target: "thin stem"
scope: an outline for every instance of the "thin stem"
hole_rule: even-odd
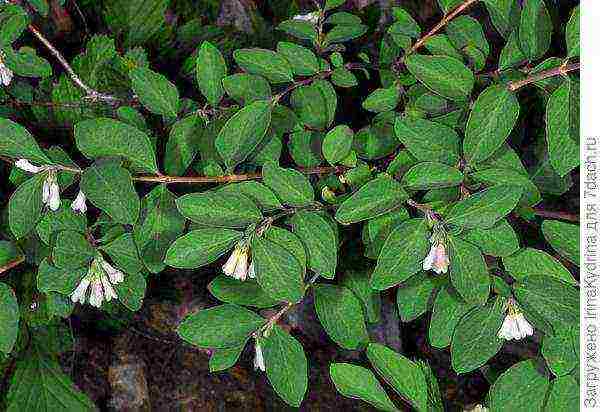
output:
[[[404,56],[407,56],[413,53],[423,46],[427,41],[431,37],[444,27],[453,19],[464,11],[479,0],[466,0],[461,4],[454,9],[443,17],[441,21],[437,24],[426,34],[419,39],[414,44],[407,52]]]
[[[563,75],[563,76],[572,71],[580,70],[580,63],[568,64],[564,65],[537,73],[531,75],[522,80],[510,82],[508,85],[508,90],[515,91],[523,87],[532,83],[546,79],[554,76]]]
[[[2,266],[0,266],[0,274],[1,274],[19,265],[25,261],[25,260],[24,256],[21,256],[16,259]]]
[[[576,223],[580,220],[578,215],[557,211],[559,212],[538,209],[534,209],[534,213],[538,216],[546,218],[556,219],[563,220]]]
[[[85,84],[72,68],[67,61],[62,55],[38,29],[31,23],[28,27],[29,31],[43,44],[58,61],[65,70],[73,82],[79,87],[84,90],[86,94],[86,98],[93,100],[100,100],[114,104],[120,100],[113,96],[99,92]]]

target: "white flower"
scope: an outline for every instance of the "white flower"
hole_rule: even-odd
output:
[[[52,211],[56,211],[60,206],[60,186],[58,185],[55,167],[48,165],[36,166],[26,159],[20,159],[15,162],[15,166],[27,172],[36,174],[44,172],[48,174],[43,184],[42,197],[43,204],[47,205]]]
[[[249,267],[248,273],[248,277],[252,279],[256,278],[256,276],[254,262],[251,262],[251,263]]]
[[[510,298],[508,302],[508,312],[500,329],[497,334],[498,337],[505,340],[520,340],[528,336],[533,335],[534,331],[532,326],[521,312],[513,298]]]
[[[445,243],[439,239],[435,239],[435,236],[432,236],[431,241],[432,245],[428,254],[423,261],[423,270],[432,270],[439,274],[443,273],[447,273],[449,265],[449,258],[447,252]]]
[[[90,290],[89,298],[88,300],[89,304],[95,307],[100,308],[105,300],[107,302],[118,297],[112,284],[117,284],[123,281],[123,273],[114,268],[103,259],[99,254],[91,263],[88,272],[71,295],[71,300],[75,303],[85,303],[88,289]]]
[[[247,245],[238,244],[222,268],[223,271],[226,275],[242,281],[245,281],[248,276],[249,270],[248,262],[249,250]],[[251,267],[253,271],[253,267],[251,266]]]
[[[255,347],[254,368],[258,370],[265,371],[266,369],[263,356],[262,349],[260,345],[257,340]]]
[[[308,13],[303,15],[297,15],[293,17],[293,20],[297,20],[304,21],[309,22],[307,23],[317,24],[319,19],[319,13],[315,11],[315,12]]]
[[[0,84],[1,84],[5,86],[9,86],[13,78],[13,74],[12,70],[7,67],[3,61],[4,55],[0,50]]]
[[[475,406],[472,409],[464,410],[464,412],[488,412],[488,408],[479,404]]]
[[[86,197],[83,191],[79,190],[79,191],[75,199],[71,205],[71,209],[76,212],[78,212],[82,214],[85,214],[87,210],[86,201]]]

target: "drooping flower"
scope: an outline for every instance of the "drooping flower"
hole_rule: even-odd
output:
[[[507,306],[507,313],[502,325],[497,334],[498,337],[505,340],[520,340],[528,336],[533,335],[534,330],[532,326],[527,320],[519,308],[515,300],[511,297],[508,301]]]
[[[78,212],[84,215],[87,211],[86,201],[86,197],[83,191],[79,190],[79,191],[74,201],[72,202],[71,207],[73,211]]]
[[[470,409],[465,409],[464,412],[488,412],[488,408],[480,404],[477,404],[477,405]]]
[[[79,302],[83,305],[86,301],[88,289],[90,290],[88,301],[90,305],[100,308],[103,302],[107,302],[117,298],[113,285],[122,282],[124,279],[123,273],[105,261],[101,255],[97,255],[92,262],[85,277],[81,281],[71,295],[71,300],[75,303]]]
[[[439,232],[434,229],[434,233],[430,239],[431,247],[429,253],[423,261],[423,270],[432,270],[438,274],[447,273],[448,269],[450,263],[445,241],[445,235],[441,232]]]
[[[317,24],[319,19],[319,13],[315,11],[313,12],[301,15],[297,15],[293,17],[293,20],[297,20],[304,21],[309,22],[307,23]]]
[[[9,86],[13,78],[13,73],[11,69],[6,66],[3,60],[6,56],[0,50],[0,83],[4,86]]]
[[[224,273],[229,276],[244,282],[251,272],[250,277],[254,277],[254,268],[252,263],[249,268],[249,247],[245,244],[240,242],[234,249],[232,253],[222,268]]]
[[[262,349],[260,343],[256,340],[255,347],[254,368],[257,370],[265,371],[266,369],[263,356]]]
[[[42,193],[42,198],[43,204],[47,205],[52,211],[56,211],[60,206],[61,201],[60,198],[60,187],[57,182],[56,169],[54,166],[48,165],[37,166],[32,164],[28,159],[20,159],[15,162],[15,166],[27,172],[35,174],[42,173],[48,173],[43,184]]]

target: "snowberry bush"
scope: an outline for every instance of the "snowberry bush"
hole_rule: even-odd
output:
[[[92,410],[96,407],[61,369],[58,359],[67,320],[75,311],[136,312],[142,307],[147,284],[162,274],[182,272],[194,280],[198,267],[211,268],[209,291],[220,304],[188,314],[176,328],[181,340],[211,352],[210,371],[221,371],[235,365],[246,346],[254,352],[254,367],[268,378],[276,393],[291,407],[303,405],[311,369],[300,338],[281,325],[285,314],[309,298],[331,344],[360,354],[353,363],[333,362],[329,368],[330,382],[342,396],[359,399],[385,411],[463,409],[474,405],[450,405],[440,391],[436,371],[420,356],[410,358],[378,341],[368,330],[380,322],[381,299],[394,299],[402,323],[421,319],[428,324],[427,346],[450,352],[452,369],[460,375],[483,369],[492,387],[475,408],[496,411],[577,411],[579,348],[579,233],[573,177],[579,176],[579,6],[566,8],[545,0],[438,0],[440,18],[419,25],[418,7],[393,6],[375,20],[340,0],[313,1],[299,9],[294,2],[277,2],[279,13],[256,34],[243,38],[194,20],[177,27],[169,18],[170,0],[108,0],[95,7],[108,32],[89,34],[85,49],[67,55],[68,45],[48,38],[50,8],[65,1],[5,0],[0,6],[0,157],[2,170],[0,244],[0,367],[5,383],[0,397],[9,411],[58,410]],[[490,359],[507,347],[532,342],[535,348],[503,370],[490,370]],[[168,61],[178,49],[189,50],[182,67],[170,67]]]

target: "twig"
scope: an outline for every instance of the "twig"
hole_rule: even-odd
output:
[[[510,82],[508,85],[508,89],[511,91],[515,91],[529,84],[546,79],[552,77],[560,75],[565,75],[569,72],[579,70],[580,68],[580,63],[574,63],[572,64],[562,65],[558,67],[540,72],[529,76],[524,79],[517,81]]]
[[[579,223],[579,216],[577,215],[566,212],[560,212],[550,211],[538,209],[534,209],[534,213],[538,216],[546,218],[549,218],[562,220]]]
[[[33,24],[29,24],[28,29],[50,52],[59,62],[74,83],[79,87],[85,91],[87,99],[94,100],[101,100],[113,104],[117,103],[120,99],[116,97],[106,94],[97,91],[85,84],[81,79],[74,71],[67,61],[62,55],[38,29]]]
[[[408,50],[404,56],[407,56],[415,52],[427,42],[427,40],[435,34],[445,26],[453,19],[464,11],[468,8],[479,0],[466,0],[461,4],[454,9],[443,17],[441,21],[437,24],[426,34],[416,41],[412,47]]]
[[[6,264],[7,265],[0,266],[0,274],[1,274],[19,265],[25,261],[25,260],[24,256],[21,256],[16,259]]]

